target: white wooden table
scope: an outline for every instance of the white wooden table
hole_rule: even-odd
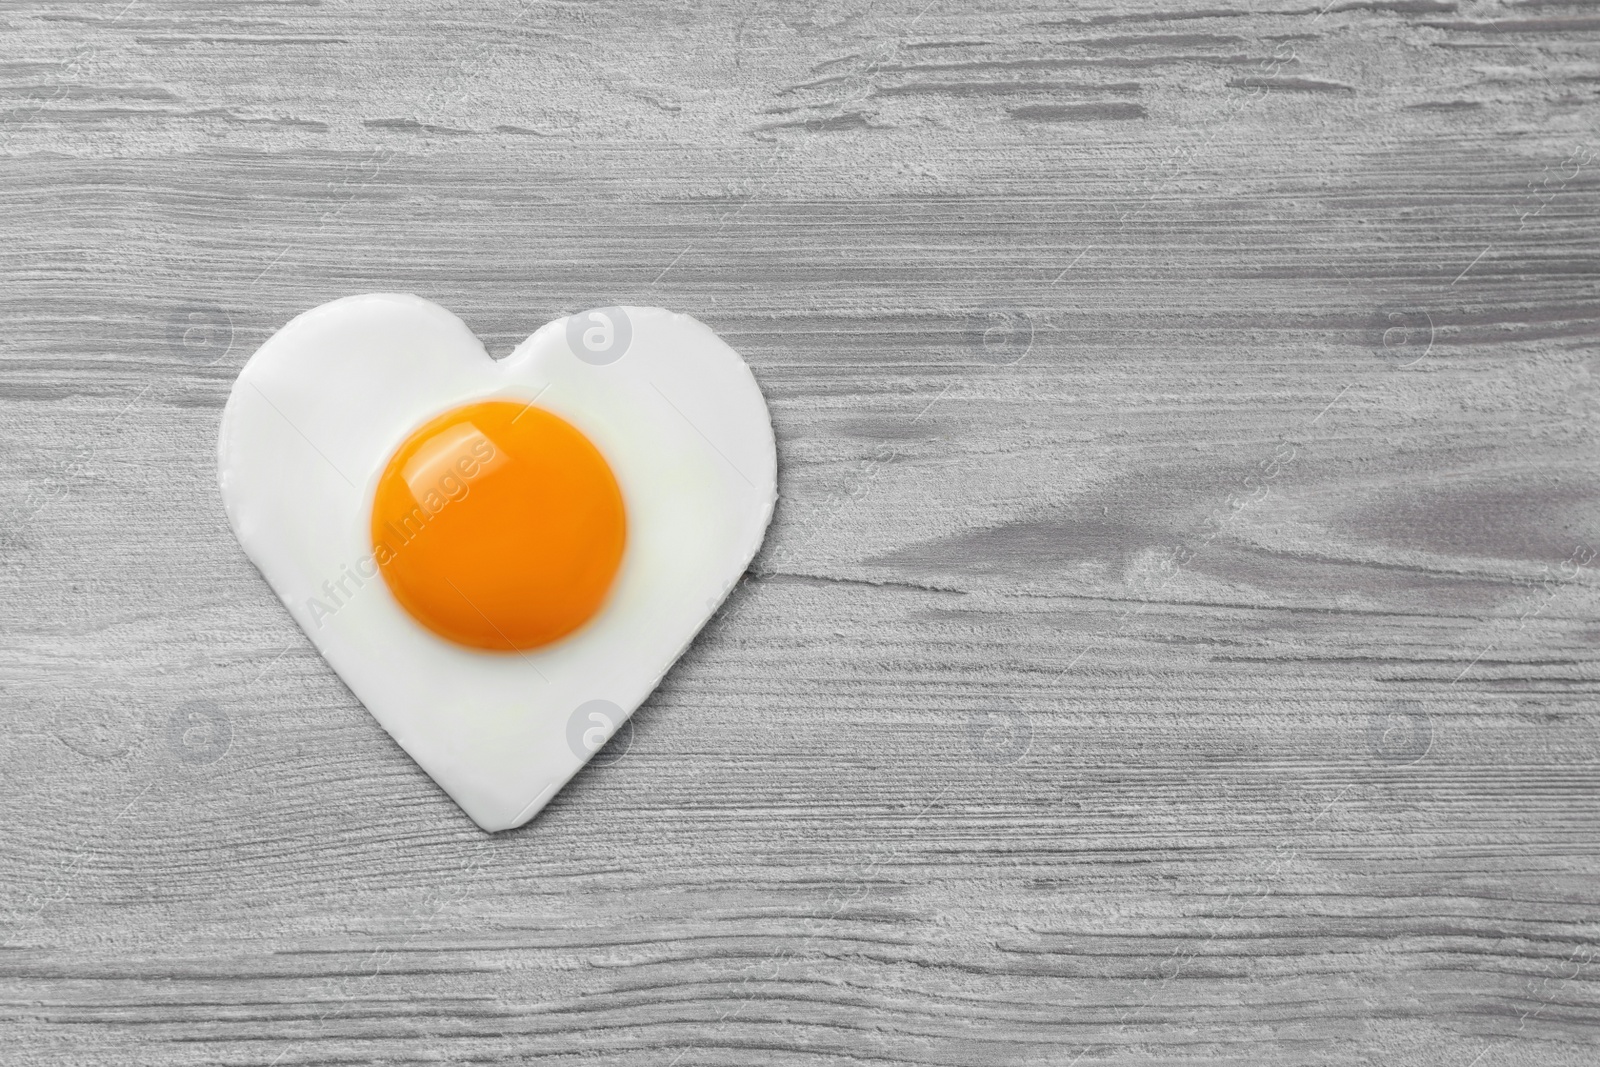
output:
[[[4,5],[0,391],[4,738],[0,745],[0,1059],[10,1064],[618,1063],[623,1064],[1346,1064],[1576,1067],[1600,1060],[1600,592],[1600,292],[1600,19],[1593,4],[1389,0],[1269,5],[830,3],[823,4],[110,2]],[[704,318],[753,364],[778,428],[782,503],[753,576],[608,751],[527,828],[486,837],[394,745],[315,653],[232,540],[214,486],[215,431],[231,379],[254,348],[295,313],[341,294],[411,290],[456,310],[501,354],[547,319],[591,305],[660,304]]]

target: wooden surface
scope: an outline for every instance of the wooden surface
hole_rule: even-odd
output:
[[[1600,11],[1592,3],[1359,0],[1303,4],[1022,3],[422,4],[115,0],[0,8],[4,236],[0,376],[4,741],[0,745],[0,1058],[9,1064],[613,1063],[630,1064],[1348,1064],[1563,1067],[1600,1061],[1600,447],[1600,134]],[[758,567],[613,747],[523,830],[484,836],[407,760],[315,654],[230,537],[214,485],[215,430],[229,385],[248,354],[293,314],[338,295],[409,289],[457,310],[499,355],[551,316],[610,303],[660,304],[704,318],[752,362],[779,429],[782,503]]]

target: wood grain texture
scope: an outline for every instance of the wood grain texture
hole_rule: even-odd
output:
[[[112,0],[84,5],[4,4],[0,381],[4,739],[0,744],[0,1060],[17,1064],[621,1063],[626,1064],[1188,1064],[1583,1065],[1600,1060],[1600,448],[1599,16],[1592,3],[1393,0],[1164,6],[1157,0],[1056,3],[367,3]],[[704,318],[752,362],[779,429],[782,504],[752,575],[636,718],[631,732],[521,831],[481,835],[381,731],[314,652],[234,543],[219,507],[213,461],[220,407],[244,358],[290,316],[336,295],[409,289],[458,311],[498,355],[551,317],[587,306],[657,303]]]

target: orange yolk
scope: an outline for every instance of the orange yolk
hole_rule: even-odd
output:
[[[581,431],[550,412],[518,402],[488,401],[463,406],[432,419],[409,435],[391,457],[376,487],[371,525],[375,555],[389,590],[418,622],[440,636],[469,647],[497,651],[523,651],[549,644],[575,631],[599,611],[619,570],[626,538],[626,516],[620,488],[605,458]]]

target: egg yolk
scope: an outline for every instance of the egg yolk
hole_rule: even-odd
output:
[[[600,610],[618,572],[626,539],[626,516],[621,492],[607,460],[582,432],[549,411],[512,401],[487,401],[463,406],[434,418],[411,433],[390,458],[377,484],[370,527],[376,560],[389,589],[411,616],[431,631],[461,645],[492,651],[523,651],[547,645],[577,630]]]

